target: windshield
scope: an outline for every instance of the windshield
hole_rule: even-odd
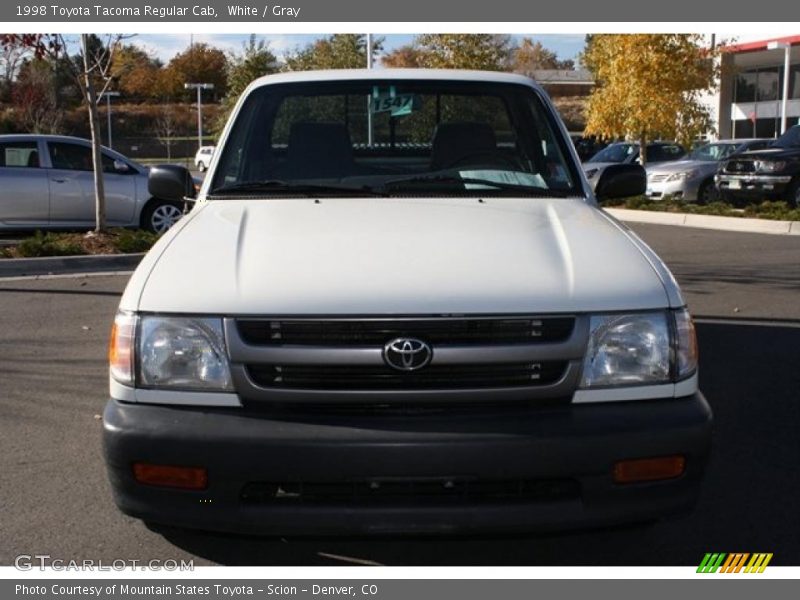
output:
[[[618,143],[608,146],[593,156],[588,162],[601,162],[618,163],[629,162],[638,156],[638,144]]]
[[[251,92],[236,119],[209,188],[209,197],[290,195],[339,196],[356,193],[382,195],[476,194],[563,196],[576,193],[576,172],[553,116],[534,90],[523,85],[482,82],[447,82],[431,80],[362,80],[268,85]]]
[[[711,143],[697,148],[689,154],[688,159],[700,161],[718,161],[724,159],[735,151],[739,144],[727,143]]]
[[[773,146],[784,147],[796,147],[800,146],[800,125],[795,125],[789,129],[774,142]]]

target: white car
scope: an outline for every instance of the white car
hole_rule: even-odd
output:
[[[91,141],[85,139],[65,136],[30,134],[0,135],[0,230],[69,229],[90,227],[95,224],[96,206]],[[106,215],[109,226],[139,227],[159,233],[164,232],[183,216],[185,202],[153,195],[148,190],[148,168],[108,148],[101,149],[106,202]]]
[[[645,243],[598,207],[563,125],[543,89],[525,76],[469,71],[382,69],[291,73],[260,78],[246,90],[220,139],[219,153],[198,195],[196,208],[153,247],[132,276],[119,305],[110,346],[110,399],[103,418],[106,462],[116,503],[123,512],[156,524],[253,534],[436,533],[479,530],[512,531],[580,527],[654,519],[688,510],[696,500],[710,446],[712,412],[698,388],[696,344],[692,322],[673,275]],[[645,192],[645,172],[639,165],[612,165],[597,192],[600,197],[625,197]],[[191,193],[191,178],[184,167],[153,168],[150,189],[176,199]]]
[[[215,146],[201,146],[198,150],[194,158],[195,167],[201,172],[205,172],[209,166],[215,150]]]

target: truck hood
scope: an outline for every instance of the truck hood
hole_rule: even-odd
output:
[[[768,148],[739,153],[729,156],[727,160],[746,159],[759,159],[776,160],[796,158],[800,157],[800,146],[789,146],[785,147],[777,146],[773,146]]]
[[[221,200],[200,203],[183,225],[147,256],[123,298],[122,307],[144,311],[205,314],[296,315],[390,315],[569,312],[657,308],[669,306],[664,284],[645,255],[623,228],[601,211],[576,199],[499,198],[372,198],[338,199],[303,199]]]

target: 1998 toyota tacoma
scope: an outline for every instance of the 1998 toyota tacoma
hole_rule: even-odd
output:
[[[711,412],[698,387],[695,330],[675,280],[662,262],[636,235],[598,208],[565,129],[544,91],[526,77],[496,73],[418,70],[345,71],[279,74],[255,81],[242,96],[225,129],[193,211],[161,238],[133,274],[120,303],[110,343],[110,399],[104,415],[105,455],[116,502],[123,512],[157,524],[260,534],[409,533],[554,529],[649,520],[689,510],[696,500],[710,445]],[[646,177],[638,165],[612,166],[596,197],[621,197],[644,193]],[[154,167],[149,186],[156,195],[176,200],[192,195],[191,177],[179,166]]]

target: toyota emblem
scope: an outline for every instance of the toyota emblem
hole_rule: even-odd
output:
[[[412,338],[396,338],[387,343],[384,347],[383,357],[387,365],[397,370],[404,371],[414,371],[422,368],[428,365],[432,358],[433,352],[430,346],[426,343],[418,339]]]

